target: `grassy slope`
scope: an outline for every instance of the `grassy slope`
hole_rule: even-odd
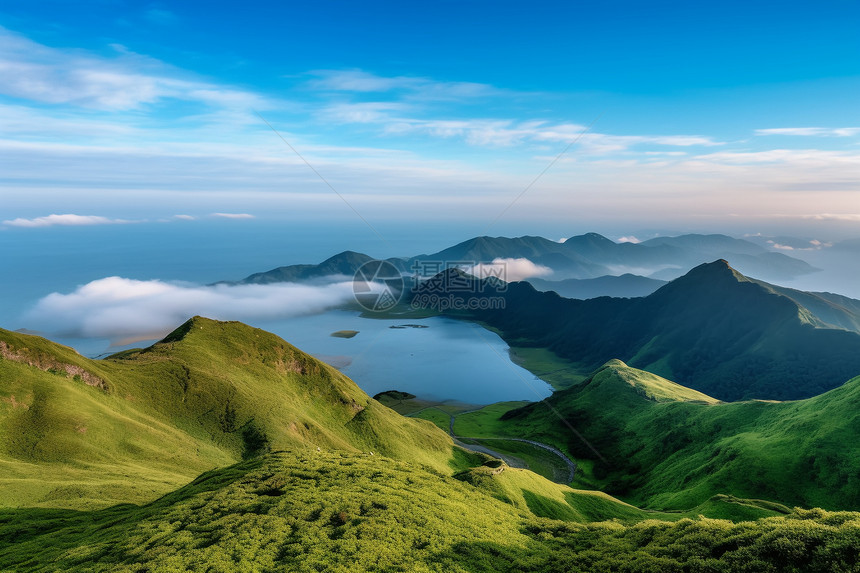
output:
[[[726,493],[745,498],[763,498],[790,504],[845,509],[860,509],[860,450],[854,445],[860,442],[860,414],[855,406],[860,398],[860,378],[818,397],[800,401],[718,403],[674,389],[659,402],[646,394],[678,387],[664,380],[655,386],[652,376],[612,360],[582,385],[556,394],[544,403],[538,403],[481,421],[481,413],[467,414],[478,419],[469,423],[473,427],[484,427],[489,435],[525,436],[554,445],[569,452],[580,463],[582,483],[599,483],[609,492],[634,503],[662,509],[684,509],[699,505],[716,494]],[[654,391],[632,387],[631,380]],[[581,439],[569,428],[577,429]],[[674,393],[676,400],[667,400]]]
[[[455,479],[415,465],[367,454],[305,450],[272,454],[204,474],[190,484],[143,507],[127,505],[89,512],[51,509],[0,510],[0,569],[19,571],[399,571],[626,571],[737,570],[742,563],[751,571],[834,571],[857,560],[860,514],[798,511],[786,516],[736,524],[726,521],[674,516],[675,522],[646,518],[657,517],[595,492],[579,492],[547,482],[529,472],[481,467]],[[608,515],[615,519],[594,524]]]
[[[376,452],[450,472],[453,465],[460,470],[450,438],[427,422],[403,418],[370,398],[345,376],[266,332],[237,323],[221,323],[195,317],[162,342],[142,351],[123,353],[112,359],[93,361],[41,338],[0,330],[6,356],[0,362],[0,505],[34,505],[78,507],[102,506],[119,501],[141,502],[178,487],[204,470],[226,465],[269,448],[320,447]],[[85,379],[98,380],[98,386],[88,385]]]

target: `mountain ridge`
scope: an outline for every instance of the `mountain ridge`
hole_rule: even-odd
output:
[[[444,312],[477,320],[500,330],[510,345],[547,348],[563,358],[579,363],[584,375],[613,357],[723,400],[735,400],[747,398],[792,399],[813,396],[833,388],[860,372],[860,333],[831,328],[793,300],[746,278],[723,260],[697,266],[686,275],[667,284],[646,297],[630,299],[597,298],[586,300],[566,299],[552,292],[537,292],[528,282],[511,283],[500,289],[488,284],[479,286],[476,281],[468,291],[450,293],[467,299],[498,297],[504,305],[473,304],[474,310]]]

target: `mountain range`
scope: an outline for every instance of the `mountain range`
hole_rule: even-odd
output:
[[[535,236],[513,238],[484,236],[474,238],[435,253],[386,260],[407,274],[431,275],[449,266],[466,266],[482,263],[491,263],[497,259],[527,259],[552,271],[550,275],[539,277],[543,280],[588,279],[629,274],[648,276],[658,281],[677,278],[696,265],[720,258],[728,260],[742,272],[767,280],[783,280],[811,273],[817,270],[806,262],[765,248],[752,242],[723,235],[684,235],[676,237],[659,237],[640,243],[616,242],[596,233],[587,233],[559,242]],[[373,259],[364,254],[346,250],[317,265],[290,265],[254,274],[230,284],[258,284],[305,281],[331,276],[352,276],[361,265]],[[608,295],[621,292],[625,296],[638,296],[642,291],[641,283],[629,290],[617,288],[625,282],[603,279],[609,290],[603,292],[595,288],[601,283],[592,283],[588,294]]]
[[[671,379],[722,400],[756,399],[796,399],[814,396],[834,388],[860,372],[860,332],[843,328],[857,325],[856,302],[849,300],[840,305],[841,298],[784,289],[749,279],[721,260],[699,266],[646,297],[628,299],[604,297],[586,300],[566,299],[553,292],[539,292],[526,282],[503,284],[479,280],[454,268],[420,286],[413,296],[419,303],[427,291],[436,294],[448,284],[471,285],[449,293],[467,300],[465,307],[486,310],[446,310],[447,314],[471,318],[496,328],[510,345],[545,348],[578,365],[579,372],[586,374],[610,359],[618,357],[630,365]],[[493,305],[467,299],[492,299],[504,301]]]

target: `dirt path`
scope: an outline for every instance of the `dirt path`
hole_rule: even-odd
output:
[[[478,411],[472,410],[452,414],[436,406],[430,406],[414,413],[433,408],[449,416],[449,434],[457,445],[469,450],[484,453],[503,460],[511,467],[524,468],[528,469],[528,466],[522,459],[495,451],[482,445],[474,444],[466,444],[460,441],[464,439],[485,441],[500,440],[522,442],[546,450],[560,458],[568,469],[565,484],[569,484],[574,479],[576,468],[576,463],[558,449],[542,442],[520,438],[496,437],[492,438],[480,437],[457,436],[454,431],[455,416]]]

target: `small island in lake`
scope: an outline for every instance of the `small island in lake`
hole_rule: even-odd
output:
[[[340,331],[333,332],[330,336],[334,337],[343,338],[352,338],[357,335],[360,331],[352,330],[338,330]]]

